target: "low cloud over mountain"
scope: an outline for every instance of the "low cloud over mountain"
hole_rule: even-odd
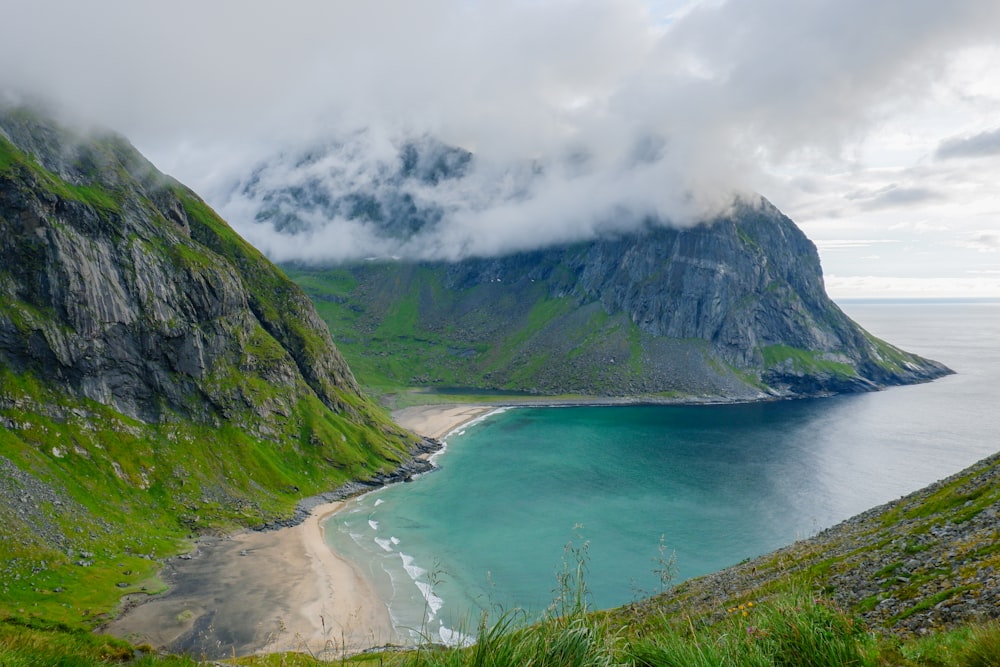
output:
[[[1000,5],[976,0],[899,2],[751,0],[739,2],[620,0],[559,0],[483,3],[449,0],[333,3],[310,0],[281,6],[257,1],[181,2],[164,5],[104,0],[81,7],[51,0],[8,6],[5,19],[13,28],[0,45],[0,88],[49,97],[71,112],[125,133],[158,165],[205,193],[241,229],[282,257],[338,257],[380,245],[338,217],[329,231],[265,236],[254,211],[229,196],[264,161],[271,185],[294,187],[298,175],[278,183],[285,161],[337,142],[365,148],[351,174],[378,182],[377,164],[394,170],[402,143],[426,136],[476,156],[463,178],[409,194],[440,210],[439,235],[417,234],[403,251],[445,257],[585,236],[650,215],[681,224],[715,213],[738,191],[762,192],[800,221],[860,217],[869,227],[881,224],[887,207],[866,208],[846,194],[884,187],[929,158],[955,156],[996,130],[997,74]],[[919,181],[905,187],[942,193],[930,206],[984,201],[985,194]],[[946,218],[945,225],[983,212],[978,209]]]

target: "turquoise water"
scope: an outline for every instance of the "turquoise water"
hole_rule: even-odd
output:
[[[876,335],[952,366],[959,374],[933,383],[870,394],[823,399],[723,406],[516,408],[497,413],[451,436],[438,471],[355,500],[326,525],[333,548],[362,566],[389,605],[398,626],[414,634],[451,641],[463,627],[474,626],[482,609],[521,607],[538,614],[551,603],[568,544],[578,549],[586,545],[588,585],[594,607],[617,606],[656,591],[661,541],[676,558],[676,581],[713,571],[810,535],[852,515],[926,485],[996,451],[1000,417],[997,400],[1000,381],[1000,303],[866,304],[846,304],[844,309]]]

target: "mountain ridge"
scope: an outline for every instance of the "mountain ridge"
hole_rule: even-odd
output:
[[[303,264],[286,265],[286,271],[305,288],[332,329],[340,332],[343,350],[366,384],[388,386],[520,391],[531,394],[751,400],[873,390],[888,386],[929,380],[952,372],[943,365],[911,355],[863,331],[826,296],[816,247],[777,209],[762,199],[758,205],[737,204],[730,215],[680,230],[649,222],[641,231],[497,257],[444,262],[370,261],[316,269]]]
[[[484,164],[476,155],[428,136],[383,138],[360,132],[295,153],[283,153],[259,164],[229,192],[249,235],[301,259],[283,266],[308,291],[365,385],[390,393],[409,388],[516,392],[541,395],[634,397],[645,400],[756,400],[870,390],[940,377],[951,370],[872,337],[855,324],[826,295],[818,251],[794,223],[762,196],[735,196],[723,211],[684,226],[644,209],[640,203],[624,201],[614,211],[581,213],[571,234],[558,214],[540,214],[530,203],[543,196],[548,178],[587,178],[585,155],[500,165]],[[523,233],[524,239],[511,239],[498,220]],[[533,226],[522,219],[534,210]]]

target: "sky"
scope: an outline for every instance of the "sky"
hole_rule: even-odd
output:
[[[500,252],[600,234],[651,214],[678,225],[691,224],[724,208],[734,192],[760,193],[791,217],[818,247],[831,297],[1000,296],[1000,0],[505,0],[289,0],[177,0],[166,4],[127,0],[0,0],[5,29],[0,45],[0,89],[9,100],[40,95],[69,116],[119,131],[160,168],[200,192],[239,232],[275,259],[332,257],[386,250],[342,219],[293,238],[253,221],[252,207],[232,193],[258,164],[364,131],[352,177],[364,181],[394,159],[392,147],[403,136],[430,136],[476,154],[475,177],[424,196],[443,203],[446,224],[411,249],[421,256]],[[526,185],[518,177],[532,163],[546,167]]]

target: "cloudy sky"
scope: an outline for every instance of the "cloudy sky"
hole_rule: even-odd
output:
[[[683,225],[716,209],[733,191],[760,192],[793,218],[819,247],[831,296],[1000,296],[1000,0],[550,0],[293,0],[281,3],[250,0],[139,2],[132,0],[0,0],[5,29],[0,45],[0,89],[45,96],[75,116],[121,131],[158,166],[199,191],[247,237],[280,259],[334,245],[334,239],[318,236],[276,240],[231,198],[231,187],[263,159],[366,126],[377,153],[380,137],[427,134],[474,152],[484,165],[481,182],[500,183],[504,166],[539,159],[555,166],[516,204],[459,207],[448,229],[463,242],[501,249],[595,234],[625,208],[637,215],[654,213]],[[475,201],[475,192],[451,192]]]

